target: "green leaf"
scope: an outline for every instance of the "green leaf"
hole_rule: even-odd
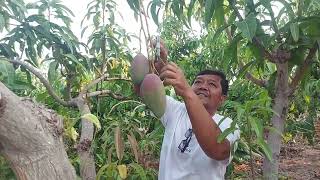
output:
[[[214,8],[215,3],[214,5],[214,0],[206,0],[205,3],[205,25],[208,26],[208,25],[211,21],[212,17],[214,13],[215,7]]]
[[[253,130],[254,130],[258,138],[263,138],[263,126],[261,122],[262,121],[256,118],[250,117],[248,117],[249,119],[249,121]]]
[[[142,166],[136,163],[131,163],[130,166],[133,167],[133,168],[138,175],[139,175],[139,179],[143,180],[147,180],[147,176],[145,171],[144,170]]]
[[[218,137],[217,142],[220,143],[226,138],[229,134],[234,132],[234,128],[233,127],[229,127],[231,128],[228,128],[221,133]]]
[[[152,18],[157,26],[159,26],[159,22],[158,17],[160,8],[161,8],[161,3],[162,5],[161,1],[157,0],[149,2],[152,3],[150,9],[150,13],[151,11]],[[157,8],[158,6],[159,8]]]
[[[2,75],[5,79],[5,81],[7,85],[11,85],[14,84],[15,74],[15,70],[12,64],[11,63],[4,60],[1,60],[0,58],[0,78]]]
[[[211,40],[211,42],[215,42],[216,40],[226,28],[227,28],[231,25],[226,25],[221,27],[220,27],[216,30],[214,35]]]
[[[100,130],[101,129],[101,125],[98,119],[95,115],[89,113],[84,115],[80,118],[82,118],[92,123],[96,126],[97,130]]]
[[[299,28],[298,23],[292,23],[290,24],[290,28],[291,36],[292,36],[294,41],[297,42],[299,39]]]
[[[295,16],[294,12],[292,8],[293,6],[285,0],[275,0],[283,4],[284,8],[287,10],[287,14],[289,15],[290,20],[294,19],[295,17]]]
[[[49,64],[48,75],[48,79],[51,84],[55,83],[54,82],[57,78],[57,71],[56,73],[58,66],[58,61],[54,61]]]
[[[262,138],[258,139],[257,144],[262,148],[263,152],[270,162],[271,160],[272,162],[272,153],[271,149],[268,145],[264,140],[265,139],[260,139]]]
[[[4,16],[0,13],[0,32],[2,32],[4,27],[5,27],[5,20]]]
[[[223,0],[216,0],[215,3],[216,3],[215,7],[216,5],[215,16],[214,14],[217,23],[217,27],[222,27],[220,26],[224,25],[224,13]]]
[[[191,0],[191,1],[188,8],[187,13],[188,21],[191,27],[191,19],[194,5],[195,5],[196,0]]]
[[[241,32],[243,37],[248,39],[251,43],[252,41],[252,40],[255,35],[255,33],[257,28],[257,24],[255,16],[252,14],[250,14],[247,18],[242,21],[238,22],[235,23],[235,24],[239,29]]]

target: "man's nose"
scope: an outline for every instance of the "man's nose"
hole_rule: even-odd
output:
[[[207,83],[202,83],[199,87],[199,89],[204,90],[208,90],[208,86]]]

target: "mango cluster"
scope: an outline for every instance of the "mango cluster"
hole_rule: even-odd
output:
[[[150,62],[143,54],[139,53],[134,58],[131,64],[130,70],[131,78],[134,84],[140,86],[140,95],[142,99],[142,100],[147,106],[155,115],[155,116],[159,118],[162,117],[165,111],[166,105],[166,99],[164,86],[162,82],[159,77],[155,74],[151,72],[150,63]]]

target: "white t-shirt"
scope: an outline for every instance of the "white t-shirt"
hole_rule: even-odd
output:
[[[192,128],[185,104],[176,100],[171,97],[167,96],[167,104],[165,114],[161,117],[161,121],[165,128],[165,132],[160,157],[160,166],[158,180],[217,180],[224,179],[227,165],[232,161],[231,153],[228,159],[220,161],[209,158],[200,147],[194,134],[192,134],[189,145],[186,150],[182,153],[178,147],[182,140],[186,139],[185,135],[189,128]],[[212,119],[218,124],[221,131],[223,131],[230,127],[232,120],[229,118],[225,118],[221,115],[215,114]],[[232,145],[240,136],[239,129],[228,135],[227,138]],[[223,121],[219,123],[223,118]]]

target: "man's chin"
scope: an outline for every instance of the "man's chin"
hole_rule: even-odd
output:
[[[198,95],[198,96],[201,101],[203,105],[207,104],[207,98],[202,95]]]

